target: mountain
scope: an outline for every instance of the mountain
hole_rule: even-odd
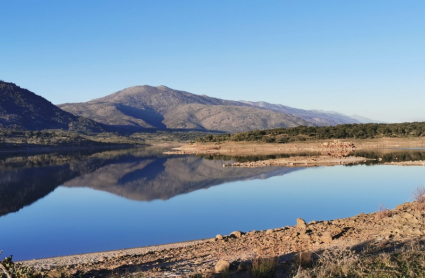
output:
[[[387,123],[382,121],[370,119],[359,115],[354,115],[356,114],[352,115],[349,117],[355,119],[361,123]]]
[[[182,91],[174,90],[165,86],[154,87],[145,85],[141,86],[130,87],[102,98],[92,100],[85,103],[70,103],[59,105],[60,108],[75,115],[89,118],[101,123],[117,128],[123,128],[138,131],[148,128],[157,129],[211,130],[231,132],[280,127],[291,127],[301,125],[313,125],[313,123],[289,114],[264,109],[240,102],[219,99],[201,95],[197,95]]]
[[[312,111],[297,109],[281,105],[277,105],[261,102],[232,101],[209,97],[204,95],[198,95],[161,86],[155,87],[145,85],[127,88],[102,98],[95,99],[84,103],[68,103],[59,105],[60,108],[75,115],[88,118],[117,129],[126,129],[134,131],[142,131],[148,129],[207,130],[214,131],[235,132],[259,129],[268,129],[282,127],[292,127],[302,125],[310,126],[319,125],[333,125],[345,123],[358,123],[358,121],[341,114],[328,112]]]
[[[62,129],[83,132],[99,132],[103,130],[99,124],[91,120],[77,116],[64,111],[43,98],[28,90],[22,88],[12,83],[0,81],[0,128],[27,130],[58,129]]]
[[[264,109],[270,110],[292,115],[301,118],[314,124],[320,126],[325,126],[341,124],[345,124],[360,123],[357,119],[345,115],[340,113],[316,110],[306,110],[294,108],[279,104],[273,104],[262,101],[258,102],[242,101],[241,102],[257,107],[260,107]]]

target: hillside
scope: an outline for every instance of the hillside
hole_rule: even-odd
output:
[[[99,132],[103,130],[99,124],[91,120],[73,115],[60,109],[42,97],[37,95],[30,91],[22,88],[12,83],[0,81],[0,129],[31,130],[56,129],[61,129],[82,132]]]
[[[232,101],[209,97],[204,95],[198,95],[161,86],[155,87],[145,85],[127,88],[102,98],[95,99],[84,103],[68,103],[59,105],[60,108],[75,115],[89,118],[103,124],[122,129],[128,129],[134,131],[141,131],[147,128],[152,129],[213,130],[217,131],[232,132],[283,127],[293,127],[301,125],[309,126],[320,125],[334,125],[342,123],[356,123],[359,122],[344,115],[297,109],[276,105],[263,106],[248,102],[238,101]]]
[[[279,104],[273,104],[262,101],[258,102],[241,101],[241,102],[265,109],[292,115],[299,117],[316,125],[321,126],[329,126],[333,125],[342,124],[363,123],[361,121],[352,117],[349,117],[343,114],[334,112],[329,112],[317,110],[306,110],[294,108],[287,106]],[[369,122],[371,122],[368,118]]]

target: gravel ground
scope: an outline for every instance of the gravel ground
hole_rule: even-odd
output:
[[[191,241],[168,244],[135,248],[117,250],[111,251],[90,253],[56,257],[39,259],[28,260],[19,262],[32,267],[36,269],[51,269],[55,267],[61,266],[67,266],[90,262],[101,262],[108,259],[130,255],[136,255],[145,254],[149,252],[154,252],[161,251],[167,249],[178,248],[185,247],[204,242],[208,240],[194,240],[196,241]]]

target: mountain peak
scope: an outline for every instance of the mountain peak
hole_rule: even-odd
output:
[[[157,88],[161,90],[174,90],[164,85],[160,85],[155,88]]]

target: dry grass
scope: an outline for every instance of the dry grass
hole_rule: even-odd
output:
[[[410,242],[401,244],[397,247],[392,246],[382,247],[369,247],[357,252],[349,247],[342,247],[325,250],[313,264],[311,268],[300,271],[295,277],[302,278],[348,277],[425,277],[425,242],[416,240]]]
[[[417,187],[417,188],[412,194],[412,196],[416,204],[418,210],[424,210],[425,208],[425,187],[421,186],[422,187]]]
[[[277,257],[265,258],[257,257],[259,258],[255,258],[252,262],[252,265],[250,271],[250,277],[253,278],[270,278],[275,277],[278,265],[278,259]]]
[[[386,206],[380,205],[379,204],[379,209],[376,215],[377,219],[381,219],[389,217],[393,216],[392,215],[392,211],[385,207]]]

